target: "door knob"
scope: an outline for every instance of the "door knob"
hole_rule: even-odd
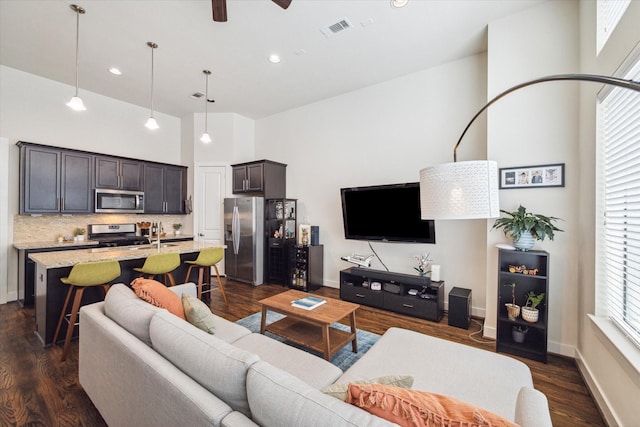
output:
[[[197,234],[201,237],[204,237],[204,234],[202,233]]]

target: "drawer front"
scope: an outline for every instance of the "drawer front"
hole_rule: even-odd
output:
[[[340,289],[340,298],[343,300],[365,305],[377,307],[382,307],[383,303],[383,296],[381,291],[372,291],[371,289],[363,287],[343,284]]]
[[[402,297],[395,295],[391,296],[387,296],[384,300],[384,308],[396,312],[430,320],[438,320],[437,300],[421,299],[417,297]]]

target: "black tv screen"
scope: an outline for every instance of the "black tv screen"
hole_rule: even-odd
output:
[[[345,238],[358,240],[398,242],[435,243],[435,229],[434,220],[421,220],[419,182],[412,183],[349,188],[342,188],[341,193]]]

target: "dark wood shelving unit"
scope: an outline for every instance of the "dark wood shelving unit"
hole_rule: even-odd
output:
[[[500,249],[499,254],[497,324],[496,351],[515,355],[546,363],[547,359],[548,311],[549,291],[548,287],[549,255],[547,251],[519,251]],[[522,307],[526,301],[526,296],[531,290],[537,294],[543,293],[546,295],[538,307],[539,313],[538,322],[533,323],[525,321],[521,316],[514,320],[509,319],[505,305],[511,302],[511,289],[507,284],[516,283],[515,292],[515,298],[516,304]],[[513,328],[520,326],[528,329],[524,341],[520,343],[515,341],[512,335]],[[510,271],[510,266],[526,266],[526,270],[537,270],[535,274],[526,274]]]

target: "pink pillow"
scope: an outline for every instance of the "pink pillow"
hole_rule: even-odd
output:
[[[517,427],[517,425],[498,415],[450,397],[423,391],[405,389],[400,387],[375,384],[360,384],[350,383],[346,401],[367,411],[372,414],[402,426],[458,426],[473,427],[477,426],[498,427]]]
[[[186,318],[181,300],[178,295],[170,290],[163,284],[154,280],[142,278],[136,278],[130,283],[136,295],[145,301],[157,307],[166,309],[171,313],[185,320]]]

